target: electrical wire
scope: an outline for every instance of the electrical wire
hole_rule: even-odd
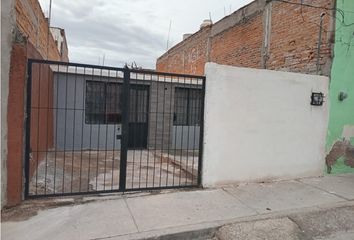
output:
[[[309,7],[318,9],[322,9],[328,11],[334,11],[338,12],[341,16],[342,19],[340,19],[334,16],[329,14],[332,17],[336,19],[345,27],[354,26],[354,22],[349,24],[345,23],[345,12],[349,12],[351,11],[347,11],[334,7],[336,8],[331,8],[319,6],[303,3],[303,0],[300,1],[302,2],[292,2],[284,0],[272,0],[274,1],[281,2],[289,4],[296,5],[303,7]]]

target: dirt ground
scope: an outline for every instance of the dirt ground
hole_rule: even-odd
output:
[[[118,190],[119,186],[120,151],[106,151],[87,150],[83,151],[49,151],[38,165],[37,171],[35,171],[30,184],[30,195],[61,193],[91,192],[106,190]],[[127,160],[127,169],[126,188],[129,189],[170,186],[196,185],[198,173],[198,151],[183,151],[179,150],[173,151],[147,150],[129,150]]]

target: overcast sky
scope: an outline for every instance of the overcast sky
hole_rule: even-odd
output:
[[[140,66],[147,68],[155,68],[156,59],[166,51],[169,26],[172,20],[169,42],[170,47],[181,41],[183,33],[193,33],[197,31],[202,21],[209,18],[209,11],[214,23],[218,20],[232,12],[247,4],[253,0],[129,0],[52,0],[52,17],[51,26],[64,27],[69,47],[69,57],[71,62],[76,62],[94,64],[102,64],[103,55],[105,55],[105,65],[121,67],[126,62],[130,63],[134,61]],[[49,0],[40,0],[44,12],[48,17]]]

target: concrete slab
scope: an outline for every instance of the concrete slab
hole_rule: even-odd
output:
[[[300,181],[315,187],[318,188],[322,189],[326,191],[342,197],[348,200],[354,200],[354,174],[347,174],[343,175],[339,175],[335,176],[332,175],[321,178],[313,178],[301,179]]]
[[[283,182],[279,182],[259,184],[249,184],[242,186],[225,188],[225,190],[233,195],[245,204],[260,213],[265,213],[273,211],[287,210],[292,209],[309,207],[324,204],[339,202],[345,200],[338,197],[305,184],[295,181],[285,181]]]
[[[9,240],[13,240],[24,239],[28,240],[49,239],[56,240],[79,239],[93,239],[112,236],[113,235],[127,234],[137,232],[137,229],[123,199],[118,200],[104,201],[68,207],[63,207],[41,211],[35,216],[25,221],[15,222],[3,222],[1,226],[2,230],[2,238]]]
[[[59,199],[38,200],[27,201],[21,206],[2,212],[2,239],[53,239],[57,240],[64,239],[140,239],[148,237],[153,238],[162,234],[176,234],[182,231],[193,234],[195,229],[202,229],[204,233],[208,234],[210,229],[226,224],[243,221],[251,221],[272,218],[282,218],[295,215],[305,211],[325,211],[334,207],[353,207],[354,200],[348,201],[320,188],[321,183],[315,186],[299,181],[288,181],[272,183],[247,185],[222,189],[216,189],[189,191],[164,191],[160,194],[149,193],[114,195],[96,198],[91,196],[76,199],[75,197]],[[345,231],[351,227],[354,219],[347,217],[351,222],[344,223],[344,219],[340,220],[337,216],[347,216],[338,212],[324,217],[320,214],[310,222],[304,222],[304,226],[314,226],[323,219],[334,219],[330,224],[335,231],[343,231],[343,235],[335,235],[333,239],[349,236]],[[342,189],[345,194],[353,193],[354,189],[349,187],[353,176],[340,176],[345,179],[346,188]],[[338,190],[345,183],[339,181],[328,181],[333,184],[333,188]],[[327,176],[323,178],[311,179],[325,182],[329,179],[338,179]],[[350,226],[346,228],[333,228],[333,226]],[[310,217],[303,217],[304,221],[310,221]],[[346,211],[354,217],[353,210]],[[38,209],[43,209],[34,216]],[[324,235],[313,235],[320,238]],[[82,199],[89,201],[85,203]],[[311,180],[306,178],[306,182]],[[206,233],[205,228],[209,229]]]
[[[257,214],[256,212],[247,207],[229,194],[219,188],[214,190],[211,190],[184,192],[180,192],[135,198],[127,199],[128,205],[136,221],[136,223],[140,231],[159,229],[176,226],[180,226],[204,222],[222,220],[245,216]]]

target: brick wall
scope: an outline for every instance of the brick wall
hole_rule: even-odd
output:
[[[7,120],[8,124],[8,158],[7,167],[8,171],[7,178],[7,206],[12,206],[21,202],[23,190],[23,184],[25,133],[25,111],[26,95],[25,97],[26,88],[27,58],[41,58],[40,54],[31,43],[14,43],[12,49],[9,77],[10,77]],[[31,112],[31,149],[34,153],[31,158],[30,162],[32,169],[36,169],[32,166],[39,164],[40,159],[44,156],[38,155],[36,151],[45,151],[53,146],[53,114],[52,109],[48,109],[53,103],[53,75],[51,70],[47,67],[33,66],[32,97],[31,103],[34,107]]]
[[[31,154],[30,163],[30,176],[31,178],[38,164],[46,159],[46,151],[54,146],[54,122],[53,115],[54,117],[53,109],[54,105],[53,101],[54,87],[54,83],[53,72],[47,64],[32,64],[32,71],[31,108],[30,145]]]
[[[22,185],[23,181],[22,177],[23,163],[23,154],[24,146],[23,148],[24,132],[23,130],[24,126],[24,97],[26,66],[25,64],[18,64],[26,61],[26,48],[24,45],[15,43],[12,48],[10,65],[9,84],[8,109],[7,121],[8,123],[8,137],[7,174],[7,206],[11,206],[17,204],[21,201],[22,191]]]
[[[262,13],[257,13],[248,20],[241,24],[237,24],[212,38],[211,45],[210,61],[221,64],[228,65],[257,68],[260,67],[261,55],[261,47],[263,30],[262,25]]]
[[[43,59],[60,60],[60,54],[57,48],[53,37],[49,31],[48,24],[48,20],[46,19],[38,1],[39,0],[16,0],[15,8],[16,12],[16,21],[18,29],[28,41],[30,43],[33,45]]]
[[[160,71],[176,73],[198,74],[204,71],[204,65],[207,60],[208,42],[208,37],[210,34],[210,27],[206,27],[204,28],[188,38],[184,41],[178,44],[164,55],[160,57],[157,63],[157,70]]]
[[[7,166],[7,206],[12,206],[20,203],[23,195],[24,177],[24,163],[25,135],[25,115],[27,74],[27,59],[32,58],[39,59],[60,60],[60,55],[51,34],[48,35],[48,23],[44,16],[37,0],[16,0],[15,5],[16,25],[11,54],[9,78],[9,90],[7,112],[8,135],[7,149],[8,147]],[[31,120],[31,126],[34,132],[32,138],[31,146],[34,146],[35,150],[43,150],[51,147],[53,143],[52,139],[53,133],[53,124],[52,113],[44,110],[40,112],[35,112]],[[41,75],[41,83],[40,88],[38,82],[34,81],[32,90],[33,102],[40,101],[39,107],[45,107],[53,103],[50,91],[53,86],[51,72],[48,68],[34,69],[33,74]],[[37,155],[32,155],[31,164],[38,164],[37,160],[41,157]],[[37,133],[40,137],[41,141],[34,143],[33,140]],[[35,98],[40,95],[42,99]]]
[[[303,7],[284,3],[273,2],[272,13],[271,35],[269,57],[267,64],[267,69],[283,70],[295,72],[316,73],[317,52],[319,33],[320,16],[322,12],[326,13],[323,23],[322,42],[320,54],[320,63],[325,75],[329,75],[330,62],[331,58],[331,49],[333,41],[331,31],[331,21],[330,12],[323,9]],[[328,0],[314,0],[310,1],[303,1],[312,5],[331,8],[332,1]]]
[[[207,60],[221,64],[245,67],[262,68],[307,73],[316,73],[317,52],[320,18],[322,12],[326,13],[323,19],[322,41],[320,55],[320,74],[329,75],[332,57],[333,27],[333,12],[324,8],[333,8],[334,0],[302,0],[304,4],[314,5],[316,8],[286,3],[274,0],[269,2],[265,0],[257,0],[217,22],[206,30],[202,29],[184,41],[172,48],[158,59],[156,65],[157,70],[177,73],[204,74],[204,65]],[[194,55],[193,61],[183,61],[183,56]],[[292,3],[300,3],[300,0],[288,0]],[[197,50],[198,54],[192,55]]]

